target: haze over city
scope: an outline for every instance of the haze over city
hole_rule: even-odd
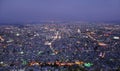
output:
[[[119,22],[120,20],[120,0],[0,0],[0,23],[9,23],[26,22],[36,22],[52,20],[67,21],[96,21],[100,22],[105,21],[112,21]]]

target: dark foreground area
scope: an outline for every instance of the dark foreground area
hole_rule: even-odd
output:
[[[120,25],[110,24],[104,24],[100,23],[102,24],[36,24],[16,25],[1,25],[0,28],[0,71],[120,71]]]

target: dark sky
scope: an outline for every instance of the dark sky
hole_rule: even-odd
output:
[[[0,23],[7,23],[24,22],[36,22],[48,20],[72,20],[89,21],[120,21],[120,0],[0,0]]]

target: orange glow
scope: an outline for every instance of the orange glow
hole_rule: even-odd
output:
[[[85,62],[80,61],[76,61],[75,64],[80,65],[84,63]]]
[[[51,63],[49,62],[46,64],[51,65]]]
[[[59,63],[61,62],[56,62],[57,65],[61,64]]]
[[[67,63],[66,65],[70,66],[74,65],[74,63]]]
[[[69,62],[62,62],[56,61],[55,63],[53,62],[47,62],[48,65],[54,65],[55,64],[59,66],[66,66],[79,65],[83,64],[85,63],[81,61]],[[30,66],[39,65],[44,65],[44,63],[41,63],[33,61],[34,62],[30,62],[29,64]]]
[[[56,54],[58,54],[58,51],[56,50],[53,52]]]
[[[0,40],[3,41],[5,40],[0,36]]]
[[[39,65],[39,63],[37,62],[32,62],[31,61],[30,66]]]
[[[107,46],[107,44],[100,42],[98,42],[98,45],[103,46]]]
[[[67,64],[63,63],[60,63],[61,66],[65,66]]]

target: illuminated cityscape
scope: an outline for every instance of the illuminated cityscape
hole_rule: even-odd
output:
[[[114,24],[93,24],[83,23],[85,24],[79,23],[75,23],[73,24],[35,24],[15,25],[1,25],[0,28],[0,71],[119,71],[120,69],[120,51],[119,53],[120,47],[120,25]]]
[[[120,0],[0,0],[0,71],[120,71]]]

